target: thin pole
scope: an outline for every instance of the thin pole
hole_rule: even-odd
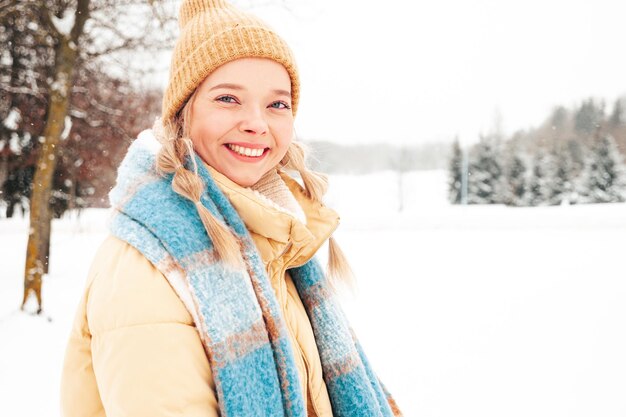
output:
[[[462,150],[462,172],[461,195],[461,205],[468,205],[468,188],[469,166],[468,147],[463,145]]]

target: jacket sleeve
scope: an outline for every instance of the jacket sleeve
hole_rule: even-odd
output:
[[[107,417],[211,417],[219,415],[214,383],[209,364],[199,336],[189,313],[166,279],[143,255],[130,245],[111,236],[106,242],[98,257],[99,266],[95,268],[95,274],[86,306],[86,312],[91,338],[91,351],[94,373],[101,400]]]

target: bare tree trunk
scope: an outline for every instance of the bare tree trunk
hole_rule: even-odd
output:
[[[52,89],[48,107],[46,125],[43,136],[44,140],[38,159],[34,177],[30,208],[30,230],[27,249],[24,283],[24,295],[22,305],[22,309],[31,292],[35,294],[38,304],[38,314],[42,308],[42,299],[41,295],[42,277],[46,270],[46,253],[50,235],[50,223],[51,219],[49,203],[53,176],[56,165],[56,148],[60,140],[69,106],[69,83],[72,76],[76,53],[69,46],[69,41],[61,41],[57,47],[54,84],[56,88]]]
[[[44,17],[50,20],[49,31],[56,35],[58,41],[55,50],[55,60],[54,75],[48,104],[46,124],[44,129],[42,146],[37,163],[33,183],[30,210],[30,223],[24,279],[24,290],[21,308],[23,308],[31,293],[36,296],[38,305],[37,314],[42,312],[42,278],[48,269],[51,214],[49,205],[53,176],[56,167],[57,149],[68,113],[72,78],[77,56],[78,40],[83,31],[84,25],[88,18],[89,6],[89,0],[79,0],[75,13],[75,22],[69,36],[57,31],[50,19],[49,12],[42,2]]]
[[[47,218],[41,220],[41,233],[42,239],[40,240],[39,257],[43,266],[43,274],[46,275],[49,273],[49,259],[50,249],[51,229],[51,225],[52,213],[49,207],[46,211]]]

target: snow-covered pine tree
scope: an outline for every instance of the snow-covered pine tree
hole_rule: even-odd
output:
[[[569,203],[571,200],[573,187],[572,182],[572,166],[568,151],[561,147],[555,147],[550,154],[550,158],[552,162],[552,169],[549,173],[552,177],[548,184],[550,187],[547,203],[551,205],[559,205],[565,202]]]
[[[574,126],[576,131],[584,136],[587,135],[593,135],[600,126],[604,117],[604,102],[596,103],[593,99],[589,98],[583,102],[576,112],[574,119]]]
[[[592,147],[582,178],[585,185],[584,194],[584,201],[594,203],[617,202],[622,202],[626,201],[626,168],[624,165],[623,158],[617,147],[613,138],[609,135],[605,135],[600,137]]]
[[[552,192],[554,179],[553,175],[554,171],[554,166],[553,161],[550,155],[546,155],[542,149],[537,149],[533,157],[532,164],[532,169],[528,184],[528,201],[531,206],[546,205],[550,203],[550,196]]]
[[[505,186],[505,196],[504,203],[508,205],[517,206],[524,206],[528,204],[527,168],[522,154],[515,149],[513,149],[504,168]]]
[[[452,145],[452,154],[449,162],[448,183],[448,199],[451,204],[460,204],[462,196],[463,156],[458,137]]]
[[[473,147],[469,163],[468,200],[468,204],[493,204],[502,203],[504,199],[502,194],[502,170],[498,158],[496,144],[487,139],[482,138],[480,142]]]

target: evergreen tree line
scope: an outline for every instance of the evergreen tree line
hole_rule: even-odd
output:
[[[464,151],[457,140],[453,145],[448,169],[449,173],[448,194],[451,204],[504,204],[514,206],[531,206],[587,203],[626,202],[626,165],[624,161],[626,150],[626,118],[624,112],[626,98],[620,98],[613,104],[611,113],[605,112],[605,103],[589,99],[573,109],[557,107],[539,128],[528,131],[519,131],[507,139],[497,132],[481,137],[479,142]]]

